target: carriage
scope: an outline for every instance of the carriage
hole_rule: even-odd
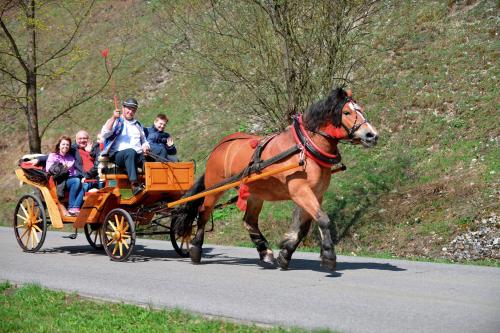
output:
[[[101,178],[104,183],[104,187],[94,192],[86,192],[79,216],[64,216],[64,199],[59,200],[56,191],[56,185],[52,177],[42,171],[20,167],[15,172],[20,181],[35,188],[34,194],[27,194],[21,197],[15,209],[14,220],[14,231],[18,243],[25,252],[37,252],[42,247],[49,225],[56,229],[61,229],[66,225],[71,225],[75,230],[83,228],[87,240],[94,249],[104,249],[113,261],[124,261],[132,254],[137,236],[168,234],[175,250],[181,257],[188,257],[189,238],[176,236],[172,218],[177,209],[166,205],[181,198],[192,185],[194,181],[194,162],[145,162],[139,179],[145,184],[144,190],[135,196],[131,194],[128,178],[125,172],[114,167],[109,167],[102,170]]]

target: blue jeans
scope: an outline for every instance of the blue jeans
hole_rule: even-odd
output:
[[[83,197],[84,193],[80,178],[78,177],[71,177],[66,180],[66,188],[69,192],[69,201],[68,208],[79,208],[82,206],[83,202]]]

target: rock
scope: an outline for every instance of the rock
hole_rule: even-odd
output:
[[[449,244],[449,246],[442,248],[442,252],[446,258],[459,261],[466,260],[495,259],[500,259],[500,221],[494,213],[493,215],[488,218],[484,218],[472,224],[478,227],[477,230],[472,231],[469,228],[464,234],[456,236]]]

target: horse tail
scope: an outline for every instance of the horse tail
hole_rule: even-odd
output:
[[[175,209],[171,224],[171,227],[174,228],[176,234],[182,237],[187,236],[191,234],[192,230],[193,223],[198,216],[199,208],[202,204],[204,200],[204,197],[188,202]],[[187,197],[192,196],[205,190],[205,173],[199,177],[192,187],[183,195],[183,198]]]

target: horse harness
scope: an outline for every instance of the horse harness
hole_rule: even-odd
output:
[[[305,155],[312,159],[321,166],[327,168],[331,168],[332,166],[341,162],[341,156],[337,148],[334,155],[323,151],[314,143],[307,133],[307,129],[304,126],[301,113],[293,117],[293,122],[290,127],[295,140],[297,143],[285,151],[270,158],[265,160],[261,159],[262,152],[267,145],[277,134],[269,136],[255,143],[255,150],[248,166],[239,173],[209,188],[208,190],[239,180],[253,173],[258,173],[267,167],[293,155],[300,153],[301,155],[299,165],[303,166],[305,163]],[[349,129],[345,124],[341,122],[341,126],[345,129],[348,135],[349,139],[353,139],[354,134],[361,126],[367,122],[365,117],[361,123],[357,124],[358,118],[358,114],[361,112],[352,98],[348,97],[341,102],[337,104],[336,109],[342,110],[346,103],[353,103],[353,107],[356,112],[356,119],[353,127]],[[311,131],[323,136],[328,139],[337,141],[340,139],[321,131]],[[347,169],[343,163],[340,168],[331,171],[333,172],[342,171]],[[228,141],[247,139],[243,137],[238,138],[233,138]]]

